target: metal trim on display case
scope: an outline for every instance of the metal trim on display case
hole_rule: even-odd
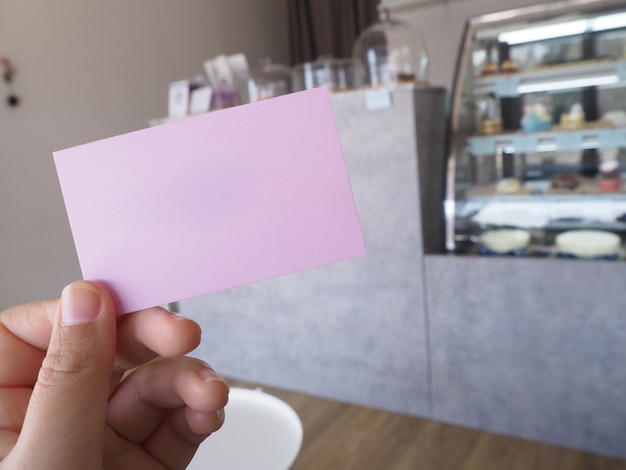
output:
[[[556,2],[535,5],[486,14],[468,19],[466,23],[461,46],[457,58],[453,84],[452,98],[450,112],[450,132],[451,136],[447,166],[446,187],[446,195],[444,203],[444,214],[446,226],[446,249],[453,252],[456,248],[455,233],[456,193],[456,169],[459,144],[459,119],[463,94],[468,72],[468,62],[474,33],[478,30],[487,27],[492,27],[522,20],[537,20],[568,13],[582,13],[592,10],[608,9],[621,6],[626,7],[626,2],[622,0],[565,0]],[[626,67],[622,79],[626,79]],[[484,80],[487,85],[488,80]]]

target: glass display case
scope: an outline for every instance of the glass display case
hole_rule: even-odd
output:
[[[447,250],[456,253],[508,256],[560,257],[612,260],[624,260],[624,243],[626,239],[626,186],[623,182],[626,168],[626,2],[580,0],[556,2],[481,16],[468,21],[458,60],[452,102],[450,142],[445,205]]]

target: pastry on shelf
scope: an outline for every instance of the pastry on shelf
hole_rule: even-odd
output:
[[[487,135],[490,134],[494,134],[502,132],[502,123],[500,119],[484,119],[481,123],[481,127],[480,132]]]
[[[515,73],[518,71],[518,67],[517,63],[513,60],[511,59],[507,59],[502,63],[501,67],[501,71],[508,74]]]
[[[519,229],[497,229],[487,231],[480,236],[480,243],[482,247],[496,254],[502,254],[513,253],[527,248],[530,242],[530,234],[528,231]]]
[[[572,230],[556,235],[555,243],[559,253],[580,258],[591,258],[614,257],[618,255],[621,251],[621,240],[619,236],[611,232],[599,230]]]
[[[609,111],[603,115],[600,121],[601,123],[605,123],[609,126],[614,127],[626,127],[626,112],[619,110]]]
[[[520,192],[522,185],[518,178],[510,177],[512,178],[505,178],[499,181],[496,186],[496,192],[502,194],[508,194]]]
[[[555,189],[568,190],[574,190],[579,187],[581,183],[581,179],[579,175],[575,172],[572,171],[567,173],[558,173],[553,176],[551,180],[551,187]]]
[[[582,107],[579,103],[575,103],[575,104],[571,106],[569,113],[563,113],[560,117],[560,128],[568,130],[579,129],[583,127],[585,123],[585,115],[584,111]]]
[[[483,67],[481,72],[481,76],[490,76],[499,73],[499,69],[495,63],[491,61],[487,61]]]
[[[601,163],[599,168],[600,172],[600,182],[599,182],[601,190],[605,192],[615,192],[621,190],[621,184],[619,163],[615,160],[609,160]]]
[[[547,108],[543,105],[539,103],[532,105],[528,105],[524,107],[524,113],[520,124],[523,130],[529,132],[544,131],[550,129],[552,122],[552,116],[548,113]]]

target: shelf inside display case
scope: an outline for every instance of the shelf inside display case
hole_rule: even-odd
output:
[[[511,197],[509,198],[470,198],[457,206],[457,214],[459,225],[454,241],[467,253],[489,255],[508,255],[521,256],[575,258],[571,253],[564,252],[555,242],[560,234],[582,233],[594,236],[608,234],[622,238],[626,236],[626,197],[607,200],[556,197],[544,198],[543,204],[536,204],[528,197]],[[482,243],[486,234],[493,235],[512,231],[527,236],[527,241],[522,247],[517,246],[515,250],[495,251],[487,243]],[[605,253],[600,252],[586,258],[608,260],[626,260],[626,250],[620,241],[613,249]],[[592,243],[587,243],[584,249],[593,249]]]
[[[570,130],[564,130],[554,126],[551,131],[537,132],[518,132],[472,136],[467,139],[468,150],[471,155],[476,157],[485,156],[492,156],[498,152],[511,153],[530,153],[568,151],[591,149],[605,149],[626,147],[626,127],[618,128],[599,127],[604,124],[600,123],[598,127],[593,127]]]
[[[478,95],[492,94],[496,97],[517,97],[523,94],[577,89],[594,86],[626,86],[626,61],[598,59],[565,64],[540,66],[532,70],[513,73],[489,75],[476,78],[473,85],[473,94]]]
[[[445,207],[446,219],[446,248],[456,253],[527,256],[550,255],[598,259],[625,260],[626,240],[626,6],[621,0],[564,0],[470,19],[462,45],[453,93],[450,149]],[[584,248],[597,244],[598,250]]]

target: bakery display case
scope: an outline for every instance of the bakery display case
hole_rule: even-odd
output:
[[[468,21],[459,55],[452,100],[450,135],[445,204],[447,250],[456,253],[505,256],[560,257],[625,261],[626,223],[626,186],[624,182],[626,167],[626,2],[581,0],[549,3],[476,17]]]

